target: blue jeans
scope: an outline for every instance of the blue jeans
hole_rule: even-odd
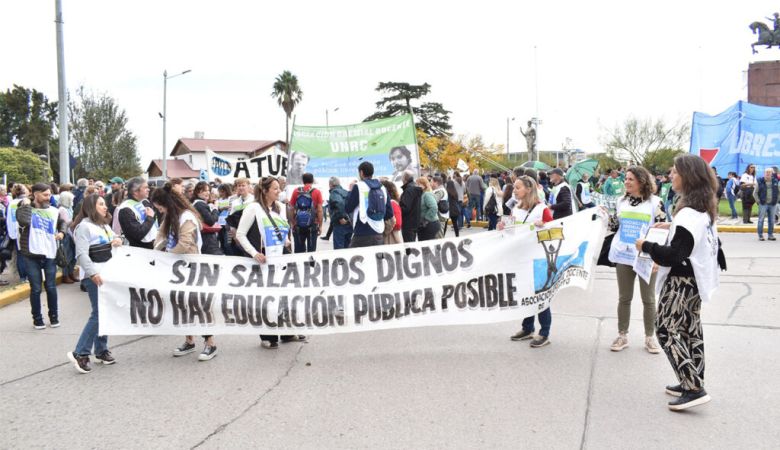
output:
[[[57,267],[54,259],[40,258],[31,258],[19,255],[24,259],[25,268],[30,284],[30,300],[32,316],[35,323],[40,324],[44,323],[41,308],[41,295],[44,284],[42,270],[45,277],[45,288],[47,296],[48,314],[50,321],[56,321],[58,318],[58,300],[56,286],[56,275]]]
[[[727,197],[731,211],[731,218],[734,219],[738,218],[738,214],[736,209],[735,206],[736,197],[731,195],[727,195]]]
[[[551,314],[551,308],[548,308],[538,314],[538,317],[541,329],[538,335],[548,337],[550,330],[552,317]],[[523,320],[522,325],[522,330],[532,332],[535,330],[534,323],[534,316],[529,316]]]
[[[469,226],[471,226],[472,212],[472,211],[469,206],[465,205],[461,206],[461,229],[463,226],[463,222],[465,219],[465,223]]]
[[[774,219],[777,206],[776,204],[772,205],[759,205],[757,231],[760,238],[763,234],[763,229],[764,217],[767,216],[768,222],[768,236],[772,237],[774,234]]]
[[[98,315],[98,287],[91,279],[85,278],[83,282],[87,290],[92,309],[90,316],[78,340],[74,353],[79,356],[89,356],[94,348],[94,355],[100,355],[109,349],[107,345],[108,340],[108,336],[98,336],[99,328]]]
[[[498,219],[498,215],[496,214],[489,214],[487,215],[488,223],[488,230],[495,230],[497,226]]]
[[[317,225],[313,225],[308,228],[296,228],[294,232],[294,252],[297,253],[312,252],[316,251],[318,231]]]
[[[476,216],[471,218],[474,220],[480,220],[482,213],[481,206],[480,195],[475,195],[469,194],[469,202],[468,209],[474,211],[472,210],[476,209]]]
[[[339,249],[348,248],[352,237],[352,226],[349,224],[342,225],[340,224],[333,224],[333,249]]]

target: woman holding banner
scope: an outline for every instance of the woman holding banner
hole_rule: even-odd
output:
[[[534,178],[524,175],[517,178],[514,184],[513,195],[515,201],[512,207],[511,222],[518,226],[537,227],[543,227],[545,223],[551,222],[553,218],[552,212],[539,197],[539,188]],[[533,349],[550,344],[549,335],[552,319],[550,306],[538,314],[538,319],[541,327],[539,336],[533,339],[535,330],[534,321],[534,316],[529,316],[522,321],[522,329],[510,338],[513,342],[532,339],[530,345]],[[499,230],[504,230],[504,220],[497,224]]]
[[[709,301],[718,285],[718,267],[726,269],[725,257],[721,250],[715,223],[718,216],[718,204],[716,196],[719,183],[713,172],[704,160],[692,154],[685,154],[675,158],[672,180],[674,190],[679,193],[680,197],[671,225],[667,223],[654,225],[658,227],[670,229],[668,244],[663,245],[638,239],[635,244],[636,250],[647,252],[660,267],[656,289],[660,290],[656,327],[659,340],[679,381],[678,385],[666,386],[666,393],[677,398],[667,405],[671,410],[678,411],[709,402],[711,398],[704,389],[704,346],[700,313],[702,300]]]
[[[86,197],[82,202],[81,211],[71,225],[75,238],[75,251],[83,283],[87,290],[92,309],[90,316],[82,331],[74,351],[67,354],[68,358],[73,362],[77,371],[83,374],[92,372],[90,357],[94,347],[94,352],[96,359],[106,365],[114,364],[115,360],[108,349],[108,336],[98,336],[99,329],[98,298],[98,287],[102,285],[100,273],[101,268],[112,256],[111,248],[122,245],[122,240],[114,235],[111,225],[111,217],[104,199],[97,194]]]
[[[647,230],[657,222],[664,222],[666,217],[661,199],[654,195],[656,187],[653,177],[645,167],[632,166],[627,169],[624,185],[625,194],[617,203],[617,220],[612,222],[616,224],[617,228],[609,250],[609,261],[615,264],[618,287],[618,335],[609,348],[616,353],[629,346],[627,335],[629,327],[634,286],[637,275],[633,267],[638,253],[635,247],[635,242],[646,234]],[[639,282],[644,314],[645,348],[650,354],[656,354],[661,352],[655,338],[655,295],[653,287],[655,283],[655,274],[653,273],[647,282],[640,277]]]
[[[203,244],[201,234],[201,220],[198,213],[190,204],[183,195],[175,191],[171,183],[167,183],[161,188],[155,189],[151,196],[151,201],[155,207],[164,217],[157,234],[154,244],[154,249],[176,254],[200,254]],[[198,357],[198,361],[208,361],[217,355],[217,348],[212,335],[204,335],[204,348]],[[173,351],[173,356],[177,357],[185,355],[195,351],[194,336],[186,335],[184,343]]]
[[[254,190],[254,201],[246,207],[241,217],[236,233],[236,240],[244,251],[258,263],[265,264],[268,259],[291,253],[290,226],[284,214],[286,208],[278,201],[281,191],[280,184],[275,177],[265,177],[256,186]],[[270,349],[278,349],[279,335],[260,335],[263,347]],[[304,341],[307,337],[303,335],[282,335],[281,342]]]

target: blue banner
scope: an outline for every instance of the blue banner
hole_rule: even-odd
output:
[[[740,100],[724,112],[713,116],[698,112],[694,112],[692,125],[690,152],[700,156],[715,168],[720,177],[725,178],[731,170],[740,176],[750,164],[756,165],[756,174],[761,174],[766,167],[780,166],[780,107],[770,107],[751,104]]]

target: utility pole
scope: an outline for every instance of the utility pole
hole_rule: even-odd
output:
[[[62,8],[61,0],[55,0],[56,17],[55,15],[56,31],[57,55],[59,110],[59,150],[60,184],[70,183],[70,160],[68,148],[69,131],[68,128],[68,115],[67,104],[68,102],[65,75],[64,44],[63,37],[63,31]],[[47,159],[47,164],[51,163]]]

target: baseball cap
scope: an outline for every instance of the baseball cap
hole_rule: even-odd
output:
[[[125,180],[123,178],[119,177],[114,177],[109,180],[111,184],[116,183],[124,184],[125,182]]]
[[[549,172],[550,175],[555,174],[559,175],[560,176],[564,176],[563,170],[559,168],[555,168]]]

